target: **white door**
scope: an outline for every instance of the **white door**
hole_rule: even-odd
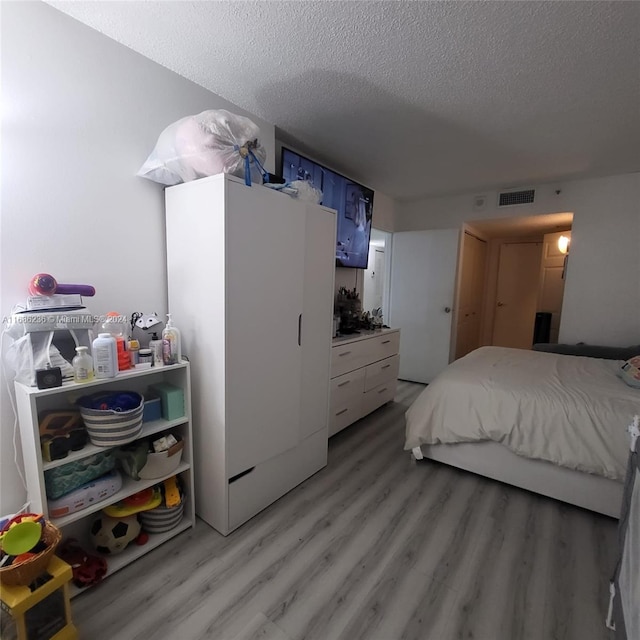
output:
[[[403,232],[393,233],[391,284],[391,300],[390,327],[401,329],[399,379],[428,383],[449,364],[454,293],[459,237],[459,229],[445,229],[443,230]]]
[[[533,333],[536,313],[542,244],[538,242],[503,243],[500,248],[498,279],[492,345],[505,347],[531,349],[533,342]]]
[[[220,313],[226,313],[227,340],[226,369],[228,442],[227,447],[228,477],[232,477],[298,444],[299,432],[302,355],[299,334],[303,309],[303,297],[305,234],[305,206],[285,195],[269,191],[261,187],[253,188],[230,182],[228,186],[225,238],[226,242],[226,278],[227,305],[220,304]],[[202,340],[206,340],[207,320],[202,318]]]

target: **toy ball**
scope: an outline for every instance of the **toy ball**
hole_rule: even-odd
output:
[[[136,539],[141,530],[141,526],[135,515],[122,518],[113,518],[106,515],[102,515],[92,523],[90,534],[91,541],[94,547],[98,552],[109,555],[114,555],[120,553],[132,542]]]

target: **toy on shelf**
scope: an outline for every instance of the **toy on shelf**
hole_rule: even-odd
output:
[[[107,572],[107,563],[105,559],[101,557],[87,553],[73,537],[65,540],[58,550],[59,557],[70,565],[72,569],[73,582],[79,588],[83,588],[91,586],[100,582]]]
[[[59,284],[52,275],[45,273],[39,273],[32,278],[29,284],[29,293],[32,295],[40,295],[49,296],[55,294],[78,294],[84,296],[90,297],[95,295],[95,289],[92,285],[74,284]]]
[[[132,542],[136,540],[141,531],[141,526],[136,515],[116,518],[102,513],[93,523],[90,531],[91,541],[96,550],[102,554],[113,555],[120,553]]]
[[[161,333],[163,324],[156,312],[152,313],[132,312],[130,323],[131,327],[131,338],[135,340],[137,334],[139,337],[138,342],[146,348],[150,346],[149,343],[152,338],[152,333]]]
[[[152,509],[160,505],[162,501],[162,496],[159,487],[154,487],[145,489],[104,508],[103,511],[107,516],[114,518],[122,518],[139,513],[139,512]]]

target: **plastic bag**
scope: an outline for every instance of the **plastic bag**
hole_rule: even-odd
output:
[[[153,150],[136,175],[169,186],[221,173],[226,173],[245,178],[245,161],[239,150],[250,141],[256,143],[253,152],[263,165],[267,154],[258,141],[259,127],[248,118],[231,113],[225,110],[207,110],[199,114],[183,118],[171,124],[161,133]],[[261,173],[254,161],[250,163],[252,182],[261,183]]]
[[[321,203],[323,195],[321,191],[313,186],[311,182],[304,180],[306,181],[294,181],[282,184],[266,184],[265,186],[289,195],[294,198],[307,202],[317,204]]]

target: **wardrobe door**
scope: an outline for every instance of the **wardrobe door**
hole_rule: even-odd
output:
[[[300,435],[302,439],[321,429],[327,429],[328,416],[330,366],[332,339],[334,283],[335,271],[336,214],[333,210],[313,205],[307,205],[304,271],[304,307],[302,325],[302,382],[300,412]]]
[[[262,186],[250,188],[240,184],[227,182],[225,230],[226,305],[221,310],[225,309],[227,334],[226,351],[226,390],[227,478],[232,478],[298,444],[299,432],[302,349],[300,332],[302,327],[306,206],[283,194],[272,192]]]

